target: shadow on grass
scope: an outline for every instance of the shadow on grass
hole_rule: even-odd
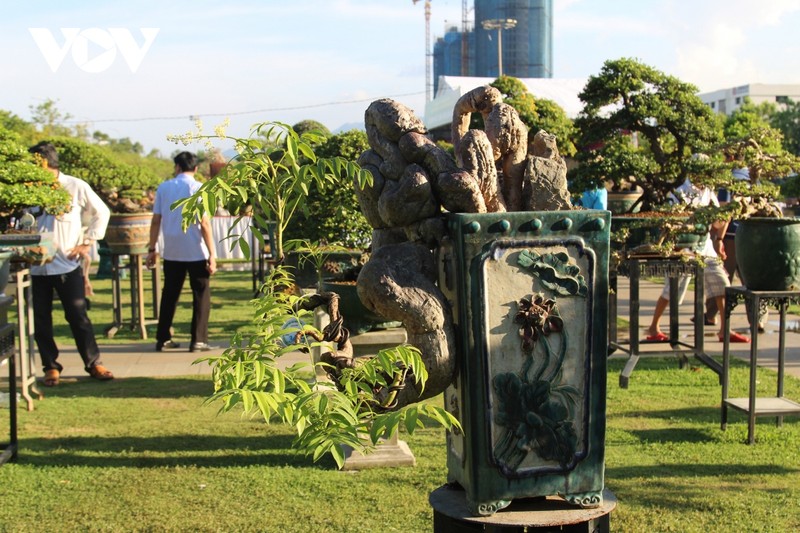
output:
[[[311,458],[291,449],[292,435],[236,436],[194,435],[174,435],[170,436],[136,437],[67,437],[54,439],[36,438],[20,439],[19,463],[39,467],[67,467],[156,468],[183,466],[218,468],[250,466],[286,466],[330,470],[336,468],[334,460],[326,456],[314,463]]]
[[[202,398],[210,396],[213,392],[213,384],[209,376],[189,376],[187,377],[165,378],[135,377],[131,378],[118,378],[108,382],[100,382],[88,377],[75,380],[65,379],[57,388],[40,387],[46,398],[62,398],[85,397],[110,398],[180,398],[196,396]]]

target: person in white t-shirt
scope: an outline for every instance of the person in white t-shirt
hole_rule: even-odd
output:
[[[172,340],[171,333],[173,319],[186,276],[188,273],[193,298],[190,352],[211,350],[208,340],[208,324],[210,312],[210,277],[216,270],[216,259],[210,219],[207,214],[184,230],[182,226],[182,211],[170,209],[173,203],[189,197],[199,189],[202,184],[193,177],[197,169],[198,161],[194,154],[184,151],[175,156],[174,177],[160,185],[156,191],[146,264],[150,269],[158,258],[156,250],[159,234],[163,234],[163,247],[161,254],[163,261],[164,280],[156,338],[156,351],[179,348],[179,344]]]

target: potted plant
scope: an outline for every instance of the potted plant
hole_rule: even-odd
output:
[[[0,126],[0,229],[4,234],[0,240],[0,248],[9,252],[1,269],[5,274],[7,281],[8,267],[7,260],[13,255],[28,262],[39,263],[50,260],[54,251],[51,243],[32,227],[33,216],[23,217],[23,213],[29,208],[38,207],[55,214],[65,213],[69,208],[71,203],[70,195],[62,188],[53,174],[42,167],[22,143],[19,135]],[[21,221],[30,217],[30,222],[23,225]]]
[[[800,159],[783,149],[778,131],[763,127],[752,131],[750,136],[734,141],[727,148],[732,160],[749,169],[749,180],[741,180],[731,184],[733,199],[727,210],[731,218],[738,222],[735,238],[737,267],[743,283],[748,289],[774,291],[800,290],[800,219],[793,217],[784,217],[776,201],[780,193],[779,187],[773,181],[794,174],[800,170]]]
[[[372,229],[361,211],[353,184],[351,180],[343,180],[335,183],[325,182],[321,186],[312,185],[302,208],[296,212],[293,221],[286,229],[285,238],[299,242],[316,243],[328,248],[325,252],[326,261],[347,262],[357,262],[360,257],[369,247],[372,237]],[[355,161],[369,146],[366,133],[358,130],[353,130],[327,137],[315,150],[318,156],[327,158],[340,157]],[[303,256],[309,252],[299,249],[294,249],[287,254],[287,263],[296,267],[295,280],[302,286],[308,286],[316,282],[317,274],[309,271],[315,261],[305,260]]]
[[[247,138],[232,137],[219,127],[214,135],[206,135],[199,131],[172,139],[186,142],[218,140],[233,142],[238,155],[219,174],[202,185],[196,194],[181,203],[185,220],[190,220],[223,204],[233,216],[243,217],[250,207],[256,236],[267,234],[272,226],[274,238],[270,244],[277,262],[265,280],[255,304],[254,322],[258,332],[248,336],[237,335],[224,353],[199,359],[212,365],[216,391],[210,400],[222,400],[224,411],[240,406],[247,412],[259,411],[267,423],[275,417],[297,429],[295,446],[317,459],[328,453],[342,466],[345,446],[361,451],[368,451],[383,438],[394,435],[402,422],[410,432],[419,425],[418,416],[427,414],[449,429],[459,424],[444,409],[426,404],[406,406],[399,410],[392,411],[392,400],[395,394],[390,385],[409,376],[423,385],[427,378],[427,373],[418,350],[406,345],[381,351],[373,357],[341,370],[335,384],[314,379],[309,383],[308,365],[297,365],[282,371],[276,364],[277,358],[288,352],[319,347],[328,355],[327,363],[315,363],[324,367],[334,365],[339,351],[353,350],[336,319],[322,333],[310,325],[310,312],[321,298],[336,301],[328,295],[301,296],[288,289],[294,284],[290,270],[282,263],[285,253],[284,236],[295,215],[303,210],[311,186],[355,180],[362,186],[370,185],[372,176],[356,164],[341,157],[318,157],[315,149],[324,138],[313,132],[299,133],[286,124],[273,122],[256,125]],[[231,235],[245,252],[249,255],[249,242],[240,235]]]
[[[58,149],[62,171],[75,175],[87,182],[109,207],[112,213],[104,242],[113,254],[143,254],[147,251],[154,193],[163,177],[147,166],[126,163],[114,158],[112,154],[100,147],[75,138],[59,137],[48,140]]]

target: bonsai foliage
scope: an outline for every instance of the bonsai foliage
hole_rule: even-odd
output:
[[[322,334],[307,323],[313,321],[310,311],[303,311],[303,298],[283,290],[293,282],[285,266],[277,266],[267,277],[259,298],[253,301],[254,321],[258,331],[248,336],[237,334],[224,354],[205,357],[198,360],[212,365],[215,393],[206,402],[223,402],[219,411],[224,412],[240,407],[248,414],[260,414],[267,423],[277,421],[294,427],[297,434],[293,446],[317,460],[329,452],[340,468],[344,461],[344,447],[348,446],[357,451],[366,452],[383,438],[387,438],[396,433],[401,425],[410,433],[422,425],[422,417],[437,421],[447,428],[458,427],[458,422],[443,408],[424,403],[391,410],[392,393],[382,402],[376,400],[375,391],[392,387],[411,374],[419,385],[426,381],[427,374],[418,349],[405,345],[382,350],[374,357],[359,360],[363,363],[345,370],[337,377],[338,386],[329,381],[316,379],[316,372],[310,357],[308,364],[299,363],[283,370],[278,365],[279,358],[290,352],[320,347],[325,351],[331,348],[326,343],[316,341]]]
[[[304,206],[287,229],[285,237],[289,239],[302,239],[330,244],[338,244],[350,249],[365,249],[371,241],[372,229],[361,211],[355,191],[353,180],[340,180],[335,183],[325,182],[322,187],[315,186],[311,188]],[[332,158],[339,157],[351,160],[357,160],[360,154],[369,148],[366,132],[355,130],[346,132],[328,137],[315,151],[319,157]]]
[[[575,190],[585,190],[610,179],[617,190],[638,186],[643,189],[642,206],[646,210],[667,202],[668,195],[691,175],[694,185],[704,185],[714,188],[730,180],[730,173],[721,160],[718,148],[723,140],[720,125],[712,110],[697,97],[695,87],[632,59],[625,58],[606,62],[598,75],[592,76],[579,96],[585,105],[575,124],[579,132],[580,151],[576,157],[580,164],[570,175]],[[710,154],[709,160],[692,160],[692,154]]]
[[[0,216],[7,217],[19,215],[25,208],[37,206],[57,215],[68,211],[71,204],[71,198],[68,192],[62,188],[54,174],[41,167],[34,156],[28,152],[27,146],[23,145],[19,135],[0,126]]]
[[[172,138],[187,143],[200,140],[209,141],[213,139],[232,141],[238,154],[218,175],[203,184],[196,195],[183,201],[185,222],[203,213],[213,214],[220,203],[231,213],[239,217],[236,221],[251,214],[256,227],[261,230],[253,233],[264,243],[264,235],[272,235],[272,254],[281,260],[284,256],[284,236],[293,218],[306,210],[308,196],[313,187],[320,190],[357,179],[362,187],[372,183],[372,174],[359,168],[357,164],[342,157],[318,157],[314,150],[324,141],[324,137],[314,132],[299,134],[288,125],[276,121],[254,125],[250,137],[240,138],[227,135],[222,127],[218,128],[215,135],[204,135],[200,124],[196,132]],[[242,235],[230,235],[248,256],[249,244]]]
[[[215,393],[208,401],[221,400],[223,412],[240,405],[246,413],[260,412],[265,421],[277,420],[294,426],[298,433],[294,446],[317,459],[329,452],[341,467],[344,459],[344,445],[365,452],[382,438],[393,435],[402,423],[409,432],[421,426],[420,415],[428,415],[449,428],[458,423],[443,409],[424,404],[407,406],[394,411],[390,401],[395,386],[410,375],[421,388],[428,377],[420,353],[414,348],[406,345],[386,350],[341,372],[334,384],[318,379],[313,361],[281,370],[276,361],[286,353],[318,347],[325,352],[336,352],[338,345],[324,340],[322,333],[310,325],[316,295],[301,297],[288,290],[295,283],[288,267],[279,260],[266,279],[257,299],[253,301],[256,332],[247,337],[237,334],[224,354],[199,359],[212,365]],[[265,232],[274,224],[273,255],[283,259],[283,236],[296,214],[302,211],[311,188],[357,180],[361,187],[372,183],[372,175],[353,162],[341,157],[319,157],[315,150],[324,139],[314,132],[299,134],[287,124],[273,122],[255,125],[246,139],[228,136],[222,127],[217,128],[214,135],[203,135],[202,129],[177,138],[186,142],[217,139],[232,140],[239,155],[219,174],[202,185],[193,196],[179,203],[186,223],[204,214],[211,214],[219,203],[241,218],[251,207],[254,225]],[[241,236],[233,236],[240,247],[249,255],[249,243]]]
[[[67,137],[58,137],[47,140],[57,148],[59,155],[60,167],[63,172],[84,179],[115,213],[145,212],[152,209],[153,193],[163,178],[146,166],[123,163],[107,150],[79,139]]]

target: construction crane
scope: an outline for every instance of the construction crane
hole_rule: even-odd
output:
[[[433,86],[432,81],[432,68],[431,63],[432,53],[430,43],[430,27],[431,5],[431,0],[425,0],[425,56],[426,97],[426,101],[432,101],[432,90]],[[414,5],[421,0],[412,0]]]
[[[469,55],[468,36],[469,32],[468,23],[468,15],[469,11],[468,4],[468,0],[463,0],[462,3],[461,53],[461,76],[469,76]]]

